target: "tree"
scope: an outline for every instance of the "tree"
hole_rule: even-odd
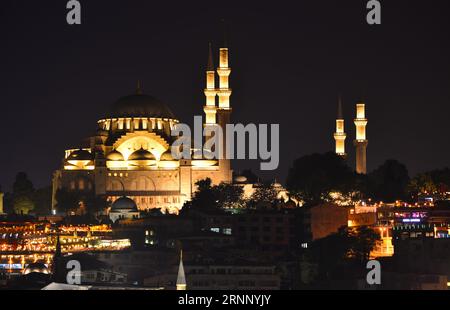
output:
[[[407,198],[407,189],[409,182],[409,175],[406,166],[395,160],[387,160],[387,161],[371,173],[369,175],[368,195],[372,195],[375,199],[389,202],[393,202],[397,200],[403,200]]]
[[[23,172],[19,172],[16,176],[15,183],[14,181],[13,188],[13,193],[17,195],[29,195],[31,196],[34,192],[34,188],[33,184],[28,178],[27,174]]]
[[[273,184],[264,183],[258,185],[250,198],[247,205],[251,208],[269,208],[274,207],[280,202],[277,197],[278,193],[276,189],[271,185]]]
[[[241,208],[244,206],[243,191],[242,187],[227,183],[221,183],[218,185],[213,187],[212,189],[216,198],[216,202],[219,207],[228,209]]]
[[[27,174],[23,172],[19,172],[16,176],[15,181],[13,185],[13,208],[15,213],[22,214],[27,214],[33,210],[35,206],[33,199],[34,193],[35,191],[32,182],[28,179]]]
[[[42,188],[36,190],[33,196],[33,200],[35,204],[35,212],[42,214],[49,214],[51,210],[52,189],[51,186],[46,187]]]
[[[408,186],[408,190],[411,196],[415,197],[421,194],[442,194],[448,192],[450,187],[450,168],[445,168],[443,169],[435,170],[419,174],[412,179],[411,180]]]
[[[60,189],[58,189],[56,193],[57,209],[62,212],[68,212],[73,211],[78,209],[80,205],[81,198],[79,193],[70,191],[64,188]]]
[[[367,262],[369,260],[370,254],[376,243],[380,238],[379,234],[372,229],[366,226],[347,228],[347,238],[349,238],[349,244],[348,255],[363,263]]]
[[[322,280],[329,280],[339,276],[346,276],[344,272],[349,272],[349,274],[356,273],[365,267],[366,262],[369,260],[370,253],[373,248],[380,237],[375,231],[368,227],[363,226],[351,228],[345,227],[340,228],[337,233],[328,236],[314,241],[311,246],[311,251],[305,255],[309,262],[318,264],[319,268],[318,278]]]
[[[206,211],[220,211],[227,208],[237,208],[244,205],[243,194],[243,190],[241,187],[232,185],[233,184],[222,183],[218,185],[212,186],[212,181],[208,178],[196,182],[197,190],[194,194],[193,198],[183,206],[182,214],[194,209]]]
[[[104,197],[102,196],[98,196],[93,193],[80,198],[84,203],[86,205],[87,211],[90,214],[94,214],[98,212],[104,211],[106,209],[110,206],[110,202]]]
[[[346,163],[344,159],[332,152],[322,154],[315,154],[304,156],[294,161],[292,168],[289,171],[287,181],[287,187],[293,197],[300,200],[313,204],[323,202],[325,198],[329,196],[330,192],[337,191],[347,194],[357,189],[356,175]]]

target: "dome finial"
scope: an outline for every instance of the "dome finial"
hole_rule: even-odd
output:
[[[137,83],[136,94],[140,95],[142,94],[141,81],[139,80],[137,80]]]

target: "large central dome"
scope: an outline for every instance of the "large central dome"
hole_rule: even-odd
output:
[[[144,94],[139,93],[129,96],[123,97],[116,102],[112,105],[110,114],[108,118],[135,117],[160,118],[175,119],[174,115],[167,105],[163,103],[154,97]]]

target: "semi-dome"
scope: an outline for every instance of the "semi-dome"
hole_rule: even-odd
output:
[[[123,161],[124,159],[123,155],[119,152],[116,150],[112,150],[107,156],[107,160],[114,161]]]
[[[37,263],[32,263],[27,265],[25,269],[23,270],[23,274],[26,275],[32,273],[50,274],[50,272],[48,268],[45,264],[40,262],[35,262]]]
[[[111,207],[111,211],[124,211],[124,210],[137,212],[138,211],[136,203],[131,199],[125,196],[123,196],[115,201],[112,205]]]
[[[74,151],[68,156],[67,161],[88,161],[93,160],[93,157],[91,153],[85,150],[81,149]]]
[[[107,117],[112,118],[137,117],[160,118],[175,119],[174,115],[167,105],[154,97],[144,94],[139,93],[127,96],[121,98],[116,102],[112,105],[110,115]]]
[[[160,160],[165,161],[170,161],[174,160],[174,159],[170,150],[168,151],[167,151],[161,155]]]
[[[129,156],[128,160],[155,160],[155,156],[150,152],[141,148],[141,149],[134,152]]]

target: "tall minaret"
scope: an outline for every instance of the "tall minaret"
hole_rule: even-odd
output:
[[[356,139],[354,140],[354,144],[356,148],[356,172],[360,174],[367,174],[367,161],[366,152],[368,141],[366,138],[366,126],[368,122],[365,115],[365,104],[362,100],[356,104],[356,118],[354,121],[356,128]]]
[[[1,216],[4,212],[4,194],[5,193],[1,192],[1,187],[0,189],[0,214]]]
[[[176,290],[186,290],[187,288],[186,278],[185,275],[183,263],[183,253],[181,250],[180,255],[180,261],[177,278],[176,286]]]
[[[334,133],[335,145],[335,151],[337,155],[344,157],[346,157],[345,148],[346,133],[345,132],[344,121],[342,109],[342,102],[340,97],[339,96],[338,107],[338,112],[336,122],[336,132]]]
[[[213,63],[213,59],[211,43],[209,45],[209,51],[208,62],[206,72],[206,87],[204,92],[206,99],[206,103],[204,107],[205,116],[206,116],[205,124],[208,125],[216,124],[216,109],[217,111],[216,103],[216,99],[217,91],[215,87],[215,71]]]
[[[231,164],[229,159],[225,159],[227,146],[226,139],[227,141],[226,132],[226,124],[230,124],[230,118],[232,110],[230,106],[230,98],[232,91],[229,87],[229,77],[231,73],[231,69],[229,66],[229,51],[227,46],[225,42],[223,47],[220,48],[219,63],[219,68],[218,66],[217,71],[219,78],[219,89],[217,89],[219,100],[218,109],[217,111],[218,123],[221,127],[223,131],[223,142],[221,151],[224,159],[219,159],[219,170],[221,171],[223,179],[231,183],[232,177]]]

